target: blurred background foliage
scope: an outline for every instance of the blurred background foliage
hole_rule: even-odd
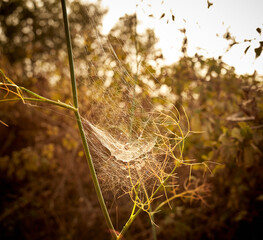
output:
[[[203,201],[192,201],[185,199],[177,199],[171,205],[156,215],[157,232],[159,239],[232,239],[263,239],[263,233],[259,226],[262,222],[263,206],[263,96],[262,79],[256,72],[252,75],[237,75],[234,68],[228,66],[219,59],[206,59],[198,54],[190,58],[187,54],[187,37],[183,40],[181,60],[169,66],[154,67],[150,62],[162,59],[161,51],[155,48],[157,40],[152,30],[148,30],[142,35],[135,34],[136,15],[123,17],[109,33],[108,38],[116,54],[132,78],[126,76],[128,82],[135,78],[137,83],[143,90],[146,83],[140,79],[151,79],[157,90],[167,86],[169,94],[164,94],[163,98],[173,99],[174,105],[184,107],[189,117],[192,130],[201,133],[194,133],[186,140],[185,159],[195,159],[208,165],[213,173],[204,173],[204,168],[196,167],[192,177],[206,183],[210,189],[210,194],[205,195]],[[93,188],[74,119],[70,112],[60,110],[39,104],[31,106],[13,102],[14,103],[1,103],[0,119],[10,127],[0,126],[0,239],[108,239],[108,233]],[[15,83],[28,88],[41,95],[70,103],[71,93],[63,28],[60,1],[26,0],[0,1],[0,66]],[[70,23],[82,113],[92,119],[100,118],[104,115],[103,108],[103,101],[95,96],[90,100],[87,91],[94,93],[98,91],[93,84],[99,76],[106,79],[108,72],[113,70],[113,84],[116,88],[116,96],[120,95],[120,87],[122,83],[122,73],[113,69],[119,64],[112,54],[103,54],[99,51],[102,16],[107,12],[100,7],[100,0],[95,4],[84,4],[79,1],[71,1],[70,6]],[[104,193],[111,214],[120,228],[130,212],[130,205],[125,197],[113,201],[114,197],[111,193]],[[136,221],[128,233],[126,239],[151,239],[150,226],[147,216],[142,214]],[[159,98],[144,90],[135,96],[144,108],[149,108],[147,101],[163,103]],[[140,59],[140,71],[134,71],[134,56]],[[190,169],[182,169],[181,174],[186,175]],[[103,46],[106,52],[111,50],[108,46]],[[0,98],[4,97],[5,93],[0,91]]]

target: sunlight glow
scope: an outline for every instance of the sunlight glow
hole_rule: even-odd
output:
[[[235,67],[238,74],[253,73],[256,69],[258,73],[263,74],[263,56],[255,59],[254,47],[258,44],[258,42],[263,40],[263,36],[257,33],[256,28],[263,28],[263,15],[261,11],[263,8],[263,0],[219,0],[209,1],[214,4],[208,9],[206,0],[154,0],[110,0],[112,1],[102,0],[102,6],[109,9],[108,14],[105,16],[103,24],[103,33],[106,35],[119,19],[126,14],[132,14],[136,12],[140,24],[137,29],[139,33],[144,31],[147,28],[152,28],[159,39],[158,47],[162,49],[167,65],[177,61],[181,55],[180,51],[183,37],[183,34],[178,30],[185,27],[188,40],[188,55],[192,56],[196,53],[202,54],[206,57],[214,57],[223,56],[223,60],[228,64]],[[244,56],[244,51],[250,43],[244,43],[234,46],[230,51],[226,53],[229,42],[222,37],[228,29],[237,40],[241,42],[247,39],[253,39],[250,50]],[[174,21],[171,19],[174,14]],[[164,12],[164,17],[160,18]]]

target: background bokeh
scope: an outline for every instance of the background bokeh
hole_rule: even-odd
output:
[[[191,58],[187,54],[187,37],[183,28],[179,34],[184,34],[181,51],[183,55],[178,62],[170,65],[157,64],[163,60],[161,50],[156,48],[157,40],[153,31],[149,29],[142,34],[136,34],[136,15],[127,15],[118,22],[107,35],[107,41],[102,42],[101,23],[106,11],[100,7],[100,2],[91,4],[71,0],[69,17],[82,115],[96,122],[107,114],[108,108],[101,99],[96,98],[96,94],[105,84],[111,86],[111,94],[118,96],[127,94],[122,91],[124,82],[135,78],[141,90],[137,92],[136,98],[145,109],[151,107],[147,103],[163,105],[166,98],[180,109],[184,108],[189,118],[192,130],[197,132],[186,139],[184,155],[184,159],[196,159],[196,163],[206,163],[210,170],[205,173],[203,168],[198,165],[192,170],[192,178],[205,184],[211,191],[199,194],[201,201],[182,198],[176,200],[156,215],[156,219],[158,239],[245,239],[262,239],[263,233],[259,226],[262,222],[263,206],[263,147],[263,97],[262,78],[256,72],[252,75],[237,75],[234,68],[225,64],[221,57],[207,59],[197,54]],[[9,126],[0,125],[0,239],[44,239],[109,239],[109,233],[99,206],[84,156],[81,142],[74,117],[72,113],[42,104],[32,105],[19,102],[0,103],[0,119]],[[72,101],[60,1],[28,0],[10,0],[0,2],[0,67],[10,79],[16,83],[46,97],[68,103]],[[127,219],[133,205],[128,196],[117,197],[111,192],[104,192],[105,199],[114,223],[119,230]],[[146,213],[136,220],[124,239],[152,239],[150,222]],[[189,168],[181,167],[178,171],[179,183],[183,184],[189,173]],[[134,59],[140,59],[140,71],[135,71]],[[263,46],[259,45],[255,51],[255,56],[260,56]],[[108,44],[112,47],[119,60],[110,52]],[[149,85],[154,86],[155,94],[147,90]],[[128,95],[126,101],[130,102],[134,95]],[[0,98],[4,98],[6,92],[0,91]],[[152,60],[156,66],[151,65]]]

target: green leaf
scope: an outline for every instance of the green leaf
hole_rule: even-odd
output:
[[[245,139],[244,138],[241,134],[241,132],[239,128],[233,128],[231,132],[231,136],[234,138],[235,138],[240,142],[241,142]]]
[[[244,138],[248,139],[252,137],[251,136],[252,132],[250,127],[247,123],[243,122],[241,122],[237,124],[241,127],[240,132],[241,130],[241,134]]]
[[[245,167],[248,167],[246,168],[253,166],[254,162],[254,150],[249,146],[248,146],[244,148],[244,161]]]
[[[226,133],[222,133],[219,137],[218,140],[222,143],[224,144],[225,143],[228,141],[228,137],[227,139]]]

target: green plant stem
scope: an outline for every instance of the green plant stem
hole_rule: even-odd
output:
[[[75,114],[83,145],[87,161],[91,174],[93,182],[99,202],[104,216],[108,226],[111,231],[111,232],[117,239],[117,235],[110,218],[104,199],[101,190],[97,177],[95,169],[90,152],[86,138],[83,126],[80,115],[78,109],[78,101],[77,92],[76,81],[74,71],[74,64],[72,52],[72,48],[71,44],[69,27],[67,13],[66,8],[66,4],[65,0],[61,0],[63,15],[66,39],[67,42],[68,56],[70,68],[71,81],[72,85],[72,91],[73,95],[74,105],[77,110]]]
[[[121,238],[127,231],[135,219],[139,214],[142,210],[142,208],[139,208],[135,214],[130,217],[121,231],[119,235],[119,238],[116,239],[121,239]],[[177,166],[178,165],[176,165],[171,172],[163,181],[154,192],[152,195],[153,198],[160,190],[168,180],[174,172],[176,170]],[[144,203],[147,204],[147,201]]]
[[[142,210],[141,208],[137,210],[137,211],[134,215],[130,216],[129,220],[127,221],[122,230],[119,234],[117,238],[117,240],[121,239],[125,234],[129,228],[130,226]]]
[[[159,211],[164,205],[169,203],[171,201],[176,198],[183,197],[187,194],[190,194],[196,192],[193,190],[189,190],[189,191],[178,194],[175,195],[171,197],[165,201],[160,204],[154,211],[155,212]]]
[[[27,101],[38,102],[46,102],[50,104],[58,106],[64,108],[74,111],[74,112],[78,110],[70,105],[66,104],[62,102],[58,102],[48,99],[29,98],[23,98],[23,100]],[[22,99],[20,98],[12,98],[10,99],[4,99],[0,100],[0,104],[2,102],[8,102],[21,101]]]
[[[0,101],[1,102],[21,101],[25,100],[28,101],[42,102],[51,103],[49,104],[60,106],[60,107],[65,108],[71,110],[75,112],[77,111],[77,108],[74,107],[68,104],[61,102],[52,100],[44,97],[27,89],[27,88],[16,86],[17,88],[26,92],[32,96],[36,97],[34,98],[22,97],[18,98],[2,99]]]
[[[79,112],[77,111],[75,114],[80,132],[81,137],[83,144],[86,157],[87,161],[91,174],[94,185],[99,202],[104,216],[108,226],[111,231],[112,229],[112,234],[114,234],[116,238],[117,236],[114,227],[112,223],[106,206],[97,177],[95,169],[89,149],[86,138]]]
[[[155,223],[154,222],[155,220],[154,213],[152,213],[152,208],[150,204],[150,210],[149,208],[151,216],[151,217],[150,221],[151,220],[152,231],[153,237],[154,240],[157,240],[157,236]]]
[[[18,87],[22,90],[39,99],[38,101],[42,100],[42,102],[46,102],[50,103],[54,105],[58,105],[58,106],[66,108],[74,111],[75,113],[77,110],[77,108],[70,105],[66,104],[62,102],[56,101],[46,98],[31,91],[23,87]],[[25,100],[31,100],[31,101],[34,99],[30,98],[22,98]]]
[[[78,100],[77,91],[76,80],[74,70],[74,62],[73,57],[71,40],[70,36],[69,23],[67,13],[66,4],[65,0],[61,0],[63,16],[64,25],[66,40],[67,44],[68,56],[70,71],[71,80],[72,88],[73,99],[74,105],[77,109],[78,107]]]

